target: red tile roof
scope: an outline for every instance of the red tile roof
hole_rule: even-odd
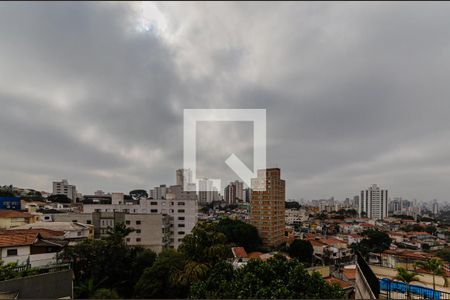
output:
[[[62,231],[57,231],[43,228],[35,229],[17,229],[11,228],[13,229],[8,229],[7,232],[13,234],[19,234],[36,233],[40,234],[42,238],[47,239],[55,238],[59,237],[63,237],[65,233]],[[0,231],[0,235],[3,234],[3,231]]]
[[[0,218],[30,218],[32,215],[28,213],[20,211],[12,210],[0,210]]]
[[[34,244],[37,239],[39,234],[37,232],[33,232],[25,233],[18,234],[14,232],[3,231],[0,235],[0,248],[16,246],[23,246],[30,245]]]
[[[375,225],[367,223],[362,223],[359,225],[363,227],[367,227],[371,228],[376,227]]]
[[[264,253],[260,252],[252,252],[248,254],[248,258],[259,259],[260,259],[260,256]]]
[[[322,242],[317,240],[310,239],[312,240],[309,240],[313,247],[314,246],[320,246],[318,247],[322,246],[326,246],[327,245]]]
[[[340,287],[344,289],[352,287],[353,286],[349,283],[340,279],[331,276],[323,279],[329,284],[336,284],[340,286]]]
[[[355,280],[356,274],[356,269],[345,269],[344,267],[343,274],[348,280]]]
[[[246,251],[243,247],[232,247],[231,250],[235,258],[247,258],[248,255]]]

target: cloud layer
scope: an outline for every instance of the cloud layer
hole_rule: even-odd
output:
[[[0,183],[50,190],[52,180],[67,178],[86,194],[100,188],[109,191],[127,191],[137,187],[150,188],[161,183],[174,183],[175,169],[182,166],[182,117],[184,108],[266,108],[268,118],[268,164],[281,167],[286,183],[289,198],[349,197],[375,182],[391,190],[391,195],[424,200],[448,200],[447,191],[450,175],[449,77],[450,73],[450,5],[446,3],[353,3],[193,3],[185,4],[163,3],[156,5],[164,24],[143,17],[140,3],[4,3],[0,4],[0,138]],[[198,139],[200,176],[215,177],[219,172],[226,181],[236,177],[222,161],[233,151],[251,165],[252,138],[249,124],[206,124],[200,126]],[[139,27],[144,23],[149,30]]]

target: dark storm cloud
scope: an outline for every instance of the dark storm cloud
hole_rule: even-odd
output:
[[[374,4],[344,3],[263,3],[259,4],[223,3],[158,4],[168,26],[163,30],[137,30],[141,17],[138,3],[2,3],[0,11],[0,137],[8,142],[0,148],[0,183],[49,189],[51,180],[67,177],[86,193],[99,188],[114,191],[174,182],[174,170],[182,165],[182,117],[184,108],[267,108],[268,163],[282,168],[290,197],[348,197],[374,182],[389,188],[392,195],[428,200],[434,197],[447,200],[446,188],[450,174],[449,84],[450,66],[450,5],[443,3]],[[251,162],[252,140],[248,126],[215,124],[199,131],[199,162],[204,176],[214,177],[222,164],[225,180],[233,179],[233,172],[220,162],[234,151],[247,163]]]

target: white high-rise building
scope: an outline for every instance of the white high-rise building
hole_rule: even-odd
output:
[[[434,199],[433,202],[432,207],[432,211],[435,216],[439,214],[439,208],[438,203],[436,199]]]
[[[206,204],[206,203],[210,203],[214,201],[218,201],[219,200],[219,196],[218,192],[213,183],[213,181],[207,178],[203,178],[198,181],[199,187],[198,197],[199,203]]]
[[[63,179],[62,181],[58,182],[53,182],[53,194],[64,195],[66,195],[73,203],[76,202],[77,196],[77,192],[76,187],[75,185],[71,185],[69,184],[67,179]]]
[[[158,187],[156,187],[152,190],[150,190],[150,198],[157,199],[165,199],[167,191],[167,189],[166,185],[161,185]]]
[[[358,212],[360,216],[366,215],[365,216],[371,219],[383,219],[388,217],[388,191],[380,189],[376,184],[374,184],[366,190],[362,190],[360,196],[360,202],[358,208]]]

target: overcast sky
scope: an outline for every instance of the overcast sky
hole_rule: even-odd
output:
[[[352,196],[373,183],[389,189],[391,196],[444,201],[449,199],[450,169],[450,3],[444,3],[209,3],[164,4],[119,3],[2,3],[0,8],[0,183],[51,191],[51,182],[65,177],[83,193],[92,193],[98,189],[111,192],[175,183],[175,169],[183,166],[183,108],[267,108],[267,165],[280,167],[287,186],[287,198],[310,199],[334,196],[339,199]],[[253,138],[251,123],[200,123],[197,137],[199,177],[220,177],[225,181],[238,178],[223,161],[233,152],[251,167]]]

